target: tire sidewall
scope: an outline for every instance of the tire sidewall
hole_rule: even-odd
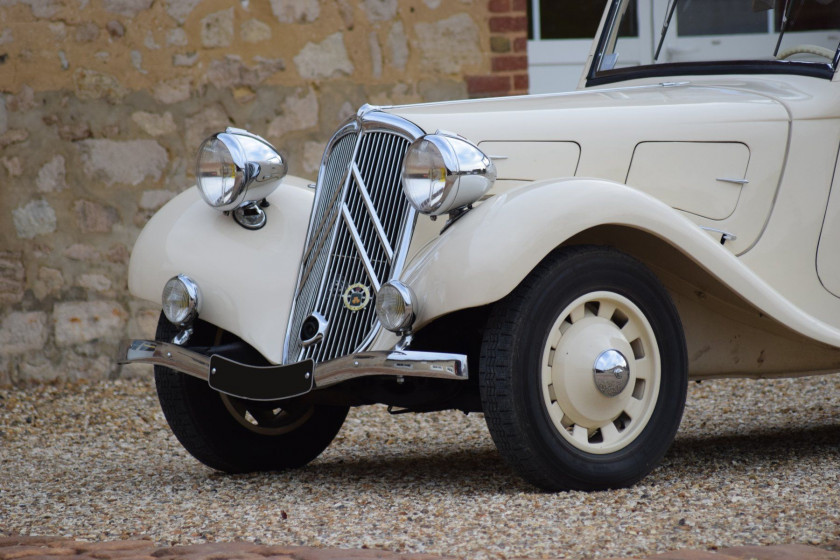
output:
[[[280,434],[272,435],[255,432],[242,425],[225,406],[220,394],[203,381],[161,366],[155,366],[156,391],[165,417],[175,436],[187,451],[201,462],[212,468],[230,473],[279,470],[303,466],[318,456],[329,444],[338,432],[348,412],[348,407],[315,405],[310,417],[293,430]],[[157,340],[170,340],[174,328],[161,314],[156,335]]]
[[[337,433],[348,410],[342,407],[316,407],[311,417],[294,430],[284,434],[272,435],[257,433],[243,426],[225,406],[219,394],[202,381],[176,372],[169,371],[161,374],[168,376],[181,376],[180,398],[194,424],[187,434],[173,428],[179,441],[191,452],[197,437],[210,452],[209,456],[197,457],[203,462],[219,470],[234,472],[278,470],[303,466],[317,457]],[[158,382],[159,391],[163,385]],[[185,436],[193,438],[189,442]]]
[[[548,470],[562,468],[562,485],[586,489],[601,489],[630,485],[643,477],[660,461],[675,436],[683,411],[687,386],[686,352],[682,327],[672,301],[655,276],[636,260],[615,250],[594,248],[588,251],[572,254],[562,260],[561,268],[539,276],[529,289],[531,296],[525,300],[524,317],[514,335],[512,362],[514,374],[510,380],[515,413],[525,422],[529,447],[535,451],[535,460],[544,463],[537,468]],[[546,408],[542,392],[541,362],[550,329],[564,309],[577,298],[598,291],[613,292],[626,298],[638,306],[650,324],[658,347],[661,369],[659,390],[653,412],[641,432],[622,449],[606,454],[589,453],[574,446],[559,433]]]

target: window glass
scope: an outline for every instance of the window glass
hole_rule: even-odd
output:
[[[607,0],[539,0],[540,18],[539,26],[541,39],[592,39],[596,34]],[[620,36],[638,36],[638,28],[636,12],[636,1],[633,0],[619,30]],[[533,39],[533,25],[529,25],[529,38]],[[529,1],[529,21],[533,20],[531,5]]]
[[[840,2],[833,0],[817,0],[797,1],[791,0],[790,13],[786,27],[786,31],[808,31],[837,29],[837,22],[840,22]],[[775,11],[775,26],[774,31],[779,31],[781,26],[784,2],[778,2],[778,7]]]
[[[633,44],[614,32],[618,25],[614,22],[605,30],[609,37],[599,43],[602,47],[597,70],[623,72],[634,64],[645,66],[672,64],[673,73],[685,72],[687,68],[679,68],[680,63],[694,64],[698,72],[703,72],[697,63],[750,62],[750,67],[729,65],[719,71],[733,72],[737,71],[795,73],[831,77],[840,34],[840,0],[653,0],[654,21],[649,53],[633,57]],[[659,32],[665,29],[664,39]]]
[[[752,2],[740,2],[734,3],[729,0],[682,0],[677,6],[677,29],[680,36],[725,35],[747,33],[764,33],[768,31],[768,19],[766,11],[754,11]]]

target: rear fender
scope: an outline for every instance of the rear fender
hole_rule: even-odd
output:
[[[245,230],[231,218],[211,208],[201,198],[196,187],[190,188],[172,200],[153,216],[141,233],[133,249],[129,267],[129,289],[133,296],[160,304],[164,284],[176,274],[186,274],[198,284],[202,295],[201,318],[237,335],[253,346],[272,363],[282,362],[284,340],[315,191],[306,187],[307,181],[287,176],[280,188],[270,195],[266,226],[256,231]]]

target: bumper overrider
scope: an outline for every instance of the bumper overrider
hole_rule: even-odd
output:
[[[372,376],[420,377],[450,380],[464,380],[468,378],[466,355],[404,350],[361,352],[317,364],[311,359],[288,365],[256,366],[241,363],[217,354],[205,355],[172,343],[147,340],[124,340],[120,346],[118,363],[143,363],[163,366],[206,381],[216,391],[240,398],[261,401],[272,401],[290,398],[356,378]]]

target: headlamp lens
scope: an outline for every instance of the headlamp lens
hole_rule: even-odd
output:
[[[492,186],[496,177],[495,165],[479,148],[463,138],[440,133],[425,136],[415,141],[407,150],[403,166],[402,182],[404,193],[411,205],[419,212],[435,216],[472,204],[480,199]]]
[[[209,205],[217,208],[229,205],[235,202],[241,191],[242,173],[235,163],[232,155],[226,144],[216,137],[209,137],[200,147],[196,165],[196,173],[199,189],[204,199]]]
[[[162,306],[164,314],[171,323],[177,326],[183,326],[194,320],[198,313],[199,303],[199,293],[197,285],[184,275],[179,275],[172,278],[165,284],[162,295]]]
[[[409,201],[418,211],[429,214],[434,213],[442,203],[447,184],[448,174],[446,163],[440,149],[431,141],[424,138],[412,145],[406,154],[404,163],[403,188],[405,194]]]
[[[376,311],[377,317],[386,329],[393,332],[400,333],[410,328],[415,318],[415,297],[409,288],[398,281],[391,281],[381,286],[376,296]]]

